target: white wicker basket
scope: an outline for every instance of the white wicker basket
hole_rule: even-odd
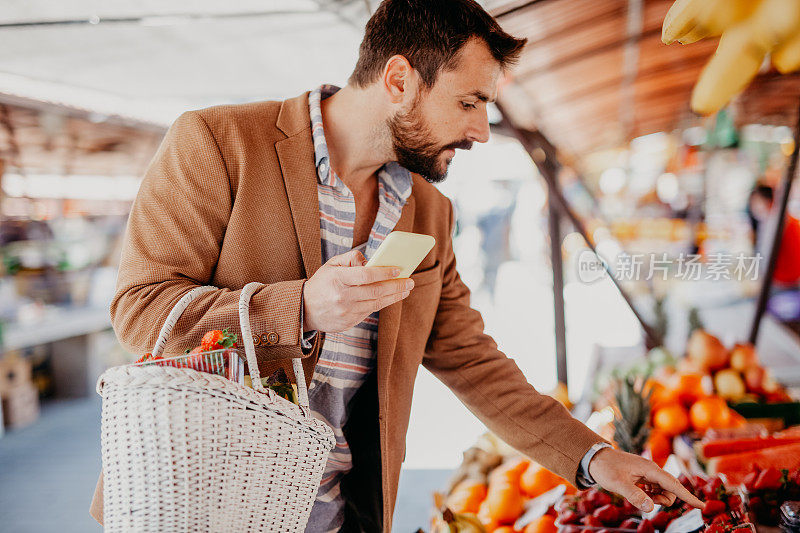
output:
[[[102,398],[102,460],[104,475],[104,524],[107,532],[174,532],[178,531],[245,532],[300,532],[305,528],[328,455],[336,442],[330,427],[311,416],[301,360],[293,359],[300,406],[293,404],[261,385],[249,321],[249,298],[261,284],[251,283],[243,288],[239,308],[241,332],[254,390],[218,376],[187,369],[156,366],[123,366],[110,369],[99,378],[97,389]],[[186,294],[172,310],[159,335],[153,356],[160,354],[175,323],[192,300],[215,287],[199,287]]]

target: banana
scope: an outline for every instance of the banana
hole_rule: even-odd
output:
[[[662,29],[662,40],[666,45],[677,41],[683,44],[689,44],[708,37],[721,35],[726,29],[750,16],[760,0],[677,0],[670,8],[665,17]]]
[[[754,25],[754,44],[770,51],[779,46],[785,41],[796,35],[800,24],[800,0],[763,0],[751,18]]]
[[[792,37],[785,41],[772,52],[772,62],[779,72],[786,74],[793,72],[800,69],[800,28],[798,28],[794,37]]]
[[[702,72],[692,93],[691,106],[694,111],[703,114],[710,114],[716,112],[729,102],[731,98],[743,90],[757,73],[767,53],[796,37],[797,29],[800,24],[800,0],[762,0],[750,17],[725,30],[715,53]],[[797,54],[793,55],[787,53],[786,59],[797,58]]]
[[[752,45],[753,25],[743,23],[727,30],[722,36],[716,51],[701,73],[691,95],[691,107],[695,112],[706,115],[714,113],[727,104],[731,98],[743,90],[758,72],[766,53],[763,49]]]
[[[471,513],[453,513],[450,509],[445,507],[442,511],[442,515],[441,519],[437,519],[432,528],[432,533],[486,533],[486,529],[476,516]]]

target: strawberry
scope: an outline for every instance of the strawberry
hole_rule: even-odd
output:
[[[618,524],[621,518],[619,509],[611,504],[607,504],[595,510],[593,516],[605,525],[614,525]]]
[[[762,497],[757,496],[752,496],[749,501],[749,507],[751,511],[756,512],[763,510],[764,506]]]
[[[213,350],[218,349],[218,345],[223,339],[224,335],[222,331],[218,330],[209,331],[203,336],[201,344],[203,351],[209,351]]]
[[[142,356],[136,361],[136,364],[144,362],[150,359],[150,358],[152,354],[151,353],[147,353]]]
[[[739,495],[734,494],[728,497],[727,504],[729,509],[734,510],[739,509],[742,505],[742,501]]]
[[[652,520],[652,524],[654,528],[660,531],[664,531],[673,518],[672,514],[669,511],[661,510],[654,516]]]
[[[725,512],[727,508],[726,507],[725,503],[719,500],[707,500],[701,514],[705,517],[713,517]]]
[[[744,477],[743,482],[747,490],[751,492],[755,490],[755,483],[759,476],[759,472],[753,471],[748,474]]]
[[[644,518],[637,528],[637,533],[655,533],[655,530],[650,520]]]
[[[194,354],[201,353],[208,350],[206,350],[202,347],[204,346],[197,346],[190,351],[189,354]]]
[[[601,507],[607,505],[612,504],[612,498],[610,494],[601,490],[597,490],[593,496],[592,499],[597,507]]]
[[[638,521],[632,518],[629,518],[625,520],[620,524],[619,529],[636,530],[638,526]]]
[[[782,472],[774,468],[767,468],[760,473],[754,485],[755,490],[779,489],[782,484]]]
[[[621,509],[623,516],[633,516],[638,515],[638,509],[632,504],[628,500],[623,500]]]
[[[578,513],[583,514],[589,514],[593,512],[597,505],[592,501],[587,499],[578,501],[576,506]]]
[[[600,519],[593,515],[586,515],[581,519],[581,523],[585,526],[590,527],[594,527],[599,528],[604,526]]]
[[[576,497],[572,496],[567,497],[565,496],[562,500],[555,504],[555,510],[560,513],[566,511],[570,511],[570,510],[574,511],[577,499]]]
[[[238,336],[229,332],[228,328],[221,330],[216,330],[208,331],[203,337],[201,344],[203,351],[210,351],[228,348],[233,348],[237,347]]]
[[[559,519],[562,524],[575,524],[579,523],[579,516],[574,510],[569,510],[562,514]]]

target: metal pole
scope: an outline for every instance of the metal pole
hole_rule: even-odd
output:
[[[600,257],[582,221],[572,209],[558,187],[557,178],[558,163],[555,148],[544,135],[539,131],[524,130],[511,123],[501,105],[497,105],[504,119],[506,129],[512,133],[527,151],[548,186],[549,196],[551,202],[555,201],[555,205],[571,222],[593,252]],[[645,336],[645,343],[648,348],[663,345],[663,340],[658,334],[644,319],[633,304],[632,300],[616,278],[610,267],[603,261],[603,265],[612,282],[640,324]]]
[[[557,371],[558,382],[568,385],[567,366],[566,337],[563,266],[561,247],[561,215],[551,196],[548,206],[548,220],[553,281],[554,322]]]
[[[783,234],[786,210],[797,167],[798,157],[798,149],[800,145],[800,109],[798,109],[797,121],[795,126],[793,151],[781,185],[780,203],[776,214],[777,218],[769,252],[767,267],[762,283],[756,306],[756,309],[748,341],[755,346],[757,340],[761,321],[768,302],[774,274]]]

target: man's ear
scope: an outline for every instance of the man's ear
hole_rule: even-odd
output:
[[[410,97],[410,90],[413,94],[412,80],[413,68],[405,57],[401,55],[393,55],[387,62],[384,69],[381,81],[386,92],[392,104],[400,104]]]

